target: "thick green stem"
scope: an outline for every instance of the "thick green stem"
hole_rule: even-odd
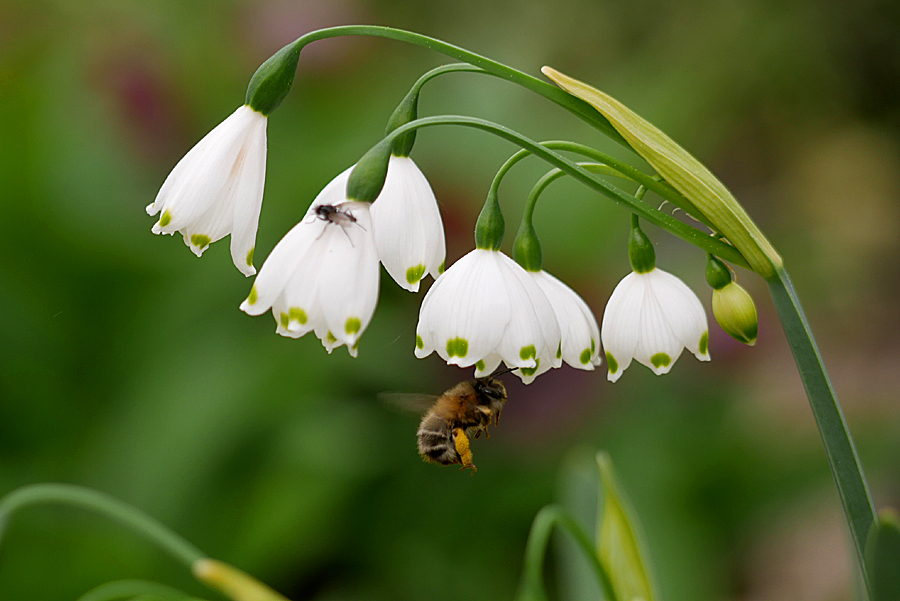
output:
[[[351,25],[323,29],[307,33],[288,45],[298,51],[308,44],[319,40],[343,36],[358,35],[380,37],[406,42],[421,46],[476,66],[493,75],[521,86],[539,94],[571,112],[602,132],[610,138],[626,147],[631,148],[624,139],[596,109],[586,102],[553,85],[511,67],[443,41],[413,32],[380,26],[364,25]]]
[[[544,601],[548,600],[543,575],[543,567],[550,536],[554,526],[558,525],[567,530],[591,564],[602,590],[606,601],[618,601],[609,576],[600,561],[599,556],[592,542],[571,516],[560,507],[551,505],[540,510],[534,519],[527,543],[524,564],[524,571],[516,601]]]
[[[514,143],[569,175],[636,213],[649,222],[702,249],[730,262],[748,268],[748,263],[735,248],[697,229],[690,226],[655,208],[601,179],[576,163],[543,145],[503,126],[481,119],[459,116],[437,116],[415,120],[391,132],[382,142],[390,143],[398,137],[422,127],[441,125],[460,125],[486,131]]]
[[[867,484],[851,435],[814,338],[788,274],[782,267],[767,282],[806,391],[826,452],[857,552],[859,563],[868,586],[869,581],[865,555],[866,542],[870,530],[877,520],[875,510]]]
[[[190,569],[196,560],[206,557],[203,553],[186,540],[143,512],[108,495],[84,487],[62,484],[37,484],[20,488],[11,492],[0,500],[0,545],[9,521],[13,513],[26,506],[42,504],[61,504],[75,506],[94,511],[116,521],[156,544]]]

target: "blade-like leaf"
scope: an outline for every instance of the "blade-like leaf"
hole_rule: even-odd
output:
[[[882,510],[879,514],[879,524],[872,528],[867,546],[869,573],[871,580],[870,589],[872,597],[871,601],[895,601],[900,598],[900,519],[894,511]]]
[[[764,277],[770,277],[782,263],[781,258],[746,212],[724,185],[701,163],[656,127],[608,95],[582,82],[569,77],[549,67],[543,67],[542,72],[567,92],[587,102],[599,111],[627,141],[637,153],[680,193],[694,204],[704,217],[740,251],[755,271]]]
[[[596,454],[602,480],[601,493],[603,500],[602,515],[598,517],[598,550],[600,561],[608,574],[617,598],[623,601],[653,601],[653,594],[649,571],[641,553],[639,527],[634,512],[618,487],[610,458],[604,451]]]

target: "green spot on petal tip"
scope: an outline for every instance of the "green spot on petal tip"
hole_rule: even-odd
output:
[[[706,355],[708,351],[708,332],[704,332],[700,340],[699,345],[699,350],[701,354]]]
[[[286,329],[289,325],[290,318],[288,313],[283,313],[283,311],[280,315],[280,322],[282,326]]]
[[[171,221],[172,217],[168,209],[163,213],[159,221],[159,226],[163,227],[167,226]]]
[[[619,368],[618,363],[614,356],[611,353],[607,352],[606,355],[609,373],[613,374],[617,373]]]
[[[591,349],[585,349],[581,354],[579,358],[582,365],[586,365],[590,362],[591,358],[591,353],[592,355]]]
[[[301,325],[305,325],[308,319],[306,314],[304,310],[299,308],[291,308],[289,311],[290,320],[299,322]]]
[[[255,286],[253,286],[247,299],[248,304],[251,305],[255,304],[258,299],[258,294],[257,290]]]
[[[439,267],[439,274],[440,274],[444,273],[445,269],[445,261],[443,261]]]
[[[424,348],[424,342],[421,336],[417,335],[416,338],[416,347],[420,350]]]
[[[336,338],[330,330],[327,333],[326,338],[327,342],[332,344],[338,341],[337,340]]]
[[[456,356],[462,358],[466,356],[468,351],[468,341],[462,338],[449,339],[447,343],[447,352],[449,357],[453,357]]]
[[[483,360],[479,360],[476,364],[476,367],[478,371],[482,371],[483,372],[485,368],[485,364]]]
[[[246,260],[246,265],[252,267],[253,265],[253,259],[255,248],[255,247],[250,249],[247,255]]]
[[[201,234],[193,234],[190,238],[192,245],[198,248],[203,249],[207,247],[211,243],[211,239],[209,236]]]
[[[669,355],[665,353],[658,353],[653,355],[650,359],[652,365],[657,368],[664,367],[668,366],[671,362],[671,359]]]
[[[534,345],[531,345],[520,348],[520,358],[524,360],[531,358],[536,358],[537,352],[536,354],[536,349]]]
[[[345,326],[345,330],[348,335],[356,334],[360,331],[361,327],[361,319],[354,317],[352,317],[347,319]]]
[[[521,373],[529,377],[534,375],[537,371],[539,366],[540,360],[537,358],[535,367],[531,368],[525,368],[527,367],[520,368]]]
[[[417,283],[421,280],[424,275],[426,267],[421,264],[416,266],[409,268],[406,273],[406,279],[409,284],[413,285]]]

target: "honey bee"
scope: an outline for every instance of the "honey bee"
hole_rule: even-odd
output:
[[[461,464],[461,469],[472,469],[473,474],[477,469],[473,462],[470,439],[480,437],[483,432],[489,438],[488,426],[492,423],[497,427],[501,411],[507,399],[507,392],[503,382],[495,377],[513,370],[509,369],[470,381],[461,382],[437,397],[420,395],[390,395],[388,399],[397,404],[403,404],[408,407],[416,401],[429,400],[434,402],[423,415],[417,431],[417,445],[419,453],[425,461],[445,465]]]

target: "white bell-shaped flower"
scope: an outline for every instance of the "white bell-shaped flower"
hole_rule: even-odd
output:
[[[558,353],[562,360],[572,367],[587,370],[592,370],[601,363],[600,350],[600,333],[597,321],[587,304],[577,293],[564,283],[545,271],[528,272],[539,285],[549,300],[557,319],[560,328],[561,342]]]
[[[706,314],[698,297],[676,276],[655,267],[644,273],[632,272],[619,282],[607,303],[602,322],[601,337],[608,364],[608,380],[615,382],[634,359],[648,367],[657,375],[666,374],[686,347],[701,361],[711,360],[708,353],[708,330]]]
[[[437,279],[424,298],[420,311],[416,340],[416,357],[423,358],[435,351],[449,364],[463,367],[476,366],[475,377],[490,374],[503,361],[507,366],[521,368],[515,372],[526,384],[532,382],[539,369],[562,364],[557,354],[560,342],[559,326],[550,303],[540,287],[524,269],[502,252],[476,248],[459,260]]]
[[[271,308],[277,324],[276,333],[296,339],[313,330],[329,353],[337,346],[346,345],[351,356],[357,356],[358,340],[370,322],[378,300],[380,270],[368,204],[347,200],[346,185],[352,168],[342,173],[325,186],[310,206],[304,219],[288,232],[266,259],[248,297],[241,305],[240,309],[251,315],[260,315]]]
[[[236,267],[247,276],[254,275],[253,254],[264,187],[266,160],[266,135],[267,117],[244,105],[211,131],[180,160],[165,180],[154,202],[146,208],[151,216],[161,214],[159,219],[152,229],[153,233],[173,234],[177,231],[183,235],[185,242],[198,257],[210,244],[230,234],[232,259]]]
[[[375,229],[375,241],[379,257],[386,270],[401,287],[413,292],[418,292],[420,280],[429,272],[436,279],[443,269],[446,254],[444,229],[435,196],[427,180],[411,158],[391,155],[384,186],[371,208],[371,214]]]

